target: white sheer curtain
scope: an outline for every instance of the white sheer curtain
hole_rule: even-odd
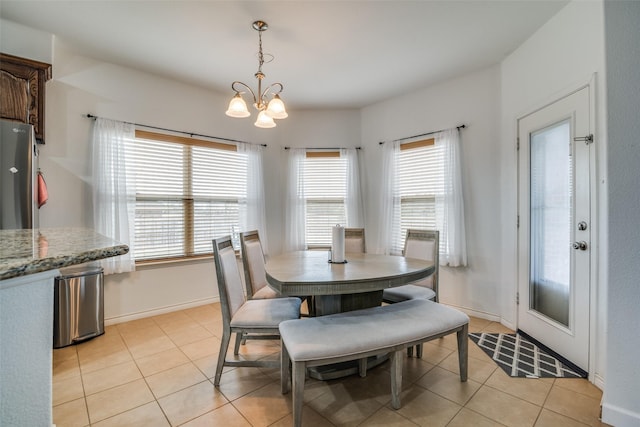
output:
[[[364,227],[364,217],[360,176],[359,150],[352,148],[348,149],[340,149],[340,156],[346,158],[347,163],[346,196],[345,203],[347,218],[347,227],[359,228]]]
[[[241,202],[240,223],[240,227],[242,231],[258,230],[264,254],[268,254],[268,245],[266,229],[266,216],[264,182],[263,156],[264,146],[253,144],[238,144],[238,152],[247,155],[247,178],[246,201]]]
[[[97,232],[129,246],[128,254],[110,258],[101,261],[105,274],[128,272],[135,270],[134,246],[135,206],[135,184],[131,179],[127,179],[125,153],[125,140],[135,138],[135,129],[133,124],[120,122],[101,118],[97,118],[94,123],[92,138],[93,208],[94,227]]]
[[[393,245],[394,233],[400,233],[400,201],[399,192],[397,186],[397,161],[400,151],[400,142],[387,142],[382,146],[383,154],[383,160],[380,189],[380,195],[378,213],[379,211],[379,218],[377,242],[375,253],[389,254]]]
[[[445,251],[440,250],[440,265],[448,265],[452,267],[467,265],[466,237],[462,186],[460,140],[458,129],[454,128],[435,134],[435,145],[443,150],[444,168],[444,187],[442,195],[436,196],[436,220],[437,228],[440,232],[440,245],[445,247]]]
[[[304,161],[306,153],[306,149],[294,148],[288,149],[288,178],[287,185],[286,202],[284,251],[288,251],[306,250],[305,233],[304,174]]]
[[[453,267],[467,265],[466,240],[462,186],[460,141],[458,129],[454,128],[434,135],[436,147],[441,150],[442,154],[443,187],[440,194],[436,194],[435,220],[437,228],[440,232],[440,265],[447,265]],[[381,188],[381,195],[379,207],[380,219],[378,230],[378,245],[375,249],[377,253],[385,253],[398,254],[397,249],[393,250],[394,242],[400,241],[401,223],[401,202],[400,191],[397,180],[398,175],[397,170],[400,153],[400,142],[388,142],[383,145],[383,162]]]

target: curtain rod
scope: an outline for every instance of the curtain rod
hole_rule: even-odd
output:
[[[288,150],[292,148],[300,148],[308,150],[338,150],[350,148],[352,147],[292,147],[286,146],[283,149]],[[358,146],[359,147],[353,147],[354,148],[358,150],[362,148]]]
[[[137,126],[166,131],[185,134],[191,137],[197,136],[199,137],[203,137],[225,141],[241,143],[256,145],[267,147],[266,144],[255,143],[233,139],[221,137],[206,135],[202,134],[183,131],[176,130],[160,127],[142,124],[130,122],[124,122]],[[85,117],[95,120],[100,117],[88,113]]]
[[[393,140],[393,141],[390,142],[397,142],[415,138],[435,134],[449,129],[440,129],[442,130],[433,131],[421,134],[411,136]],[[466,124],[464,124],[457,126],[456,129],[458,130],[466,128]],[[378,143],[382,146],[385,142],[386,141],[382,141]]]

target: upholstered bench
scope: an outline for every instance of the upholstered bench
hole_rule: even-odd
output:
[[[389,305],[319,317],[285,321],[279,324],[282,345],[281,372],[282,390],[283,394],[290,391],[291,378],[289,368],[289,361],[292,365],[293,381],[293,416],[294,426],[301,426],[305,376],[307,367],[324,365],[351,360],[366,361],[366,357],[389,353],[391,361],[391,400],[393,409],[399,409],[402,379],[403,349],[457,332],[460,378],[464,382],[467,378],[468,338],[467,340],[469,316],[457,310],[431,301],[418,299]]]

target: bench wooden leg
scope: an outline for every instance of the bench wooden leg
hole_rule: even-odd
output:
[[[358,360],[358,366],[359,376],[364,378],[365,376],[366,378],[367,366],[367,358],[362,358]]]
[[[460,378],[461,382],[467,381],[468,369],[468,324],[466,324],[457,332],[458,350],[459,364]]]
[[[302,427],[302,415],[304,395],[306,364],[303,362],[293,362],[292,368],[293,374],[293,389],[292,393],[293,409],[293,423],[294,427]]]
[[[394,409],[400,409],[401,405],[400,395],[402,387],[403,356],[403,350],[399,350],[391,353],[390,355],[391,361],[391,404]]]
[[[281,339],[281,365],[280,369],[281,373],[281,393],[285,394],[289,392],[291,388],[290,360],[288,353],[284,344]]]

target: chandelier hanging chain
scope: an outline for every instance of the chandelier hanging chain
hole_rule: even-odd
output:
[[[254,94],[255,105],[258,110],[262,110],[267,107],[264,101],[264,97],[268,91],[268,87],[263,94],[261,90],[262,81],[265,76],[262,70],[264,59],[262,47],[262,33],[267,28],[259,24],[258,24],[259,46],[259,56],[258,54],[259,64],[258,70],[254,76],[258,79],[258,93],[259,97],[256,101]]]
[[[258,55],[259,60],[259,64],[258,71],[256,74],[256,77],[258,73],[259,74],[264,76],[262,72],[262,66],[264,63],[264,59],[262,45],[262,38],[261,38],[263,29],[258,31],[259,37],[259,57]]]

